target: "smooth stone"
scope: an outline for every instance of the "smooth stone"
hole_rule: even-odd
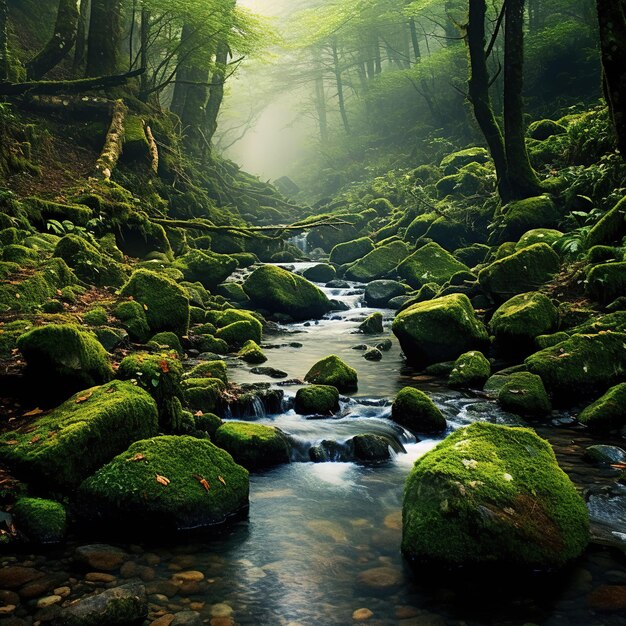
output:
[[[63,598],[69,596],[71,592],[71,588],[68,586],[64,586],[56,588],[53,591],[55,595],[61,596]]]
[[[398,510],[389,514],[385,517],[384,522],[385,527],[395,530],[400,530],[402,527],[402,511]]]
[[[370,619],[374,614],[370,609],[366,608],[361,608],[354,611],[351,618],[355,621],[365,621]]]
[[[174,620],[171,622],[171,626],[202,626],[203,623],[198,612],[189,610],[185,610],[180,612],[176,613]]]
[[[16,589],[27,583],[42,577],[45,575],[41,572],[31,567],[17,566],[6,566],[0,569],[0,588],[11,589]]]
[[[210,626],[235,626],[236,624],[234,618],[230,617],[215,617],[210,619]]]
[[[63,598],[58,595],[52,595],[46,597],[40,598],[37,602],[36,606],[39,608],[45,608],[61,602]]]
[[[151,622],[150,626],[170,626],[172,622],[175,618],[175,614],[168,613],[164,615]]]
[[[211,606],[210,613],[211,617],[228,617],[232,616],[233,612],[233,608],[229,605],[225,603],[218,603]]]
[[[0,602],[6,605],[12,604],[19,605],[20,603],[20,599],[18,594],[12,591],[6,590],[0,590]]]
[[[106,584],[116,581],[116,576],[102,572],[90,572],[85,575],[85,580],[89,582],[96,583]]]
[[[117,569],[126,561],[127,554],[124,550],[107,544],[91,544],[89,545],[81,546],[76,549],[74,553],[74,557],[77,561],[85,564],[94,569],[108,571],[112,571]]]
[[[192,571],[183,571],[175,573],[172,577],[172,580],[176,582],[198,582],[203,581],[205,577],[202,572],[198,571],[190,570]]]
[[[626,451],[616,446],[604,445],[593,445],[586,448],[584,455],[585,459],[593,462],[608,465],[622,463],[626,462]]]
[[[401,571],[391,567],[376,567],[364,571],[359,574],[357,578],[359,583],[368,587],[381,590],[386,589],[400,585],[403,579]]]
[[[16,610],[17,606],[13,604],[9,604],[2,607],[0,607],[0,615],[8,615],[12,613]]]
[[[400,620],[412,618],[417,616],[420,614],[420,610],[415,607],[411,606],[397,606],[394,613],[396,618]]]

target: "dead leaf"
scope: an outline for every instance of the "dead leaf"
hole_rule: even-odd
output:
[[[128,462],[132,462],[143,461],[147,460],[145,456],[141,453],[137,453],[132,457],[125,460]]]
[[[169,485],[171,481],[167,477],[160,475],[157,474],[155,477],[157,482],[165,486]]]
[[[166,360],[162,360],[159,362],[159,366],[162,372],[165,373],[169,373],[170,369],[169,370],[169,366]]]
[[[16,441],[18,440],[12,439],[4,442],[1,442],[5,445],[16,445],[20,442]]]
[[[225,486],[226,486],[226,483],[223,477],[222,476],[218,476],[218,480]]]
[[[204,488],[207,492],[210,490],[210,485],[206,479],[200,475],[196,474],[192,475]]]
[[[33,436],[30,441],[31,444],[37,443],[41,438],[41,436],[42,435],[38,434],[34,436]]]
[[[198,411],[194,413],[195,418],[196,417],[200,417],[204,415],[202,411],[200,410],[198,410]]]
[[[28,412],[23,414],[23,417],[30,417],[39,415],[43,413],[44,411],[38,407]]]
[[[621,462],[621,463],[612,464],[611,466],[612,468],[621,470],[626,469],[626,463]]]
[[[90,398],[93,394],[93,391],[91,391],[82,396],[79,396],[75,401],[76,404],[84,402]]]
[[[143,308],[147,311],[148,310],[148,306],[145,304],[143,304]]]

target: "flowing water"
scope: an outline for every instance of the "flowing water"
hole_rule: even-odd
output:
[[[555,576],[519,579],[514,571],[496,580],[464,580],[462,575],[434,578],[426,571],[411,571],[400,555],[402,490],[404,481],[415,460],[437,444],[437,440],[416,438],[389,420],[391,396],[408,383],[427,390],[445,414],[451,430],[480,419],[502,424],[520,424],[520,419],[500,411],[494,403],[472,394],[452,391],[436,381],[422,377],[404,365],[396,340],[380,362],[369,362],[352,346],[388,338],[392,311],[384,311],[386,331],[380,338],[355,334],[359,321],[373,310],[362,307],[362,286],[354,285],[345,290],[325,290],[329,296],[347,303],[350,309],[315,322],[285,326],[278,335],[266,337],[268,365],[287,372],[285,411],[267,416],[258,408],[255,420],[282,428],[294,441],[293,463],[251,475],[249,516],[217,538],[199,543],[180,542],[174,545],[127,546],[133,566],[121,571],[122,576],[141,575],[147,582],[153,613],[196,609],[207,624],[333,626],[356,623],[355,618],[367,618],[366,624],[421,626],[498,624],[587,625],[626,625],[626,566],[620,546],[626,546],[625,495],[615,486],[615,471],[593,467],[582,462],[582,451],[593,442],[565,415],[555,415],[553,422],[537,427],[539,434],[550,439],[562,465],[581,489],[593,491],[590,504],[595,542],[577,564]],[[306,419],[288,408],[298,384],[313,362],[333,352],[359,371],[359,390],[343,400],[340,415],[326,419]],[[311,463],[308,459],[308,448],[327,438],[341,443],[358,433],[382,433],[400,442],[406,452],[394,453],[389,462],[372,466],[346,462]],[[62,570],[80,578],[71,561],[71,545],[61,554],[28,557],[53,571]],[[206,576],[203,582],[177,590],[167,583],[175,570],[199,570]],[[229,377],[236,382],[272,381],[249,372],[250,367],[233,362]]]

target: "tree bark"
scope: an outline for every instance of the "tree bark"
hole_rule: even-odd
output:
[[[188,48],[191,44],[191,40],[195,29],[189,24],[184,24],[181,33],[181,41],[178,56],[178,65],[176,73],[176,81],[170,106],[171,111],[180,117],[182,116],[189,87],[188,81],[190,80],[189,71],[189,64],[184,61],[189,54]]]
[[[121,35],[121,0],[92,0],[88,42],[86,76],[100,76],[114,74],[118,69],[119,46]]]
[[[622,156],[626,159],[626,0],[596,0],[597,9],[600,31],[601,53],[604,81],[604,88],[605,96],[616,135],[618,148]]]
[[[0,81],[6,81],[9,77],[9,60],[8,37],[8,9],[7,0],[0,0]]]
[[[210,144],[219,124],[217,122],[224,95],[224,85],[229,52],[227,41],[223,40],[218,43],[215,58],[215,69],[212,76],[208,99],[205,112],[205,119],[206,139]]]
[[[313,60],[316,74],[315,79],[315,107],[317,114],[321,142],[325,144],[328,140],[328,127],[326,103],[326,96],[324,82],[324,76],[321,61],[321,57],[319,49],[315,49],[313,53]]]
[[[149,10],[144,7],[141,12],[140,49],[140,66],[144,71],[141,76],[140,83],[140,99],[147,102],[149,88],[148,84],[149,80],[147,69],[149,59],[148,48],[151,24],[151,14]]]
[[[346,135],[351,133],[350,126],[345,105],[342,76],[339,60],[337,41],[335,36],[331,41],[331,48],[333,60],[333,67],[336,80],[338,103],[340,114]]]
[[[112,117],[111,122],[104,144],[103,149],[96,163],[95,170],[95,176],[106,180],[110,179],[113,171],[121,154],[124,134],[124,125],[127,109],[122,100],[118,100],[113,103]]]
[[[81,0],[80,5],[78,25],[75,45],[73,67],[73,76],[80,76],[85,64],[87,39],[87,30],[89,21],[90,7],[90,0]]]
[[[207,67],[194,67],[189,68],[187,72],[191,82],[196,83],[188,86],[187,94],[185,100],[185,104],[181,116],[181,122],[183,127],[184,137],[183,143],[191,153],[197,155],[201,153],[205,144],[205,139],[203,136],[203,130],[205,122],[205,110],[208,95],[209,71]]]
[[[415,61],[416,65],[420,61],[421,57],[421,53],[419,45],[416,26],[415,21],[412,16],[409,20],[409,27],[412,45]]]
[[[526,129],[523,111],[523,95],[524,33],[524,0],[506,0],[505,9],[504,90],[504,136],[507,164],[508,182],[513,198],[524,198],[539,195],[543,191],[536,173],[530,163],[526,146]]]

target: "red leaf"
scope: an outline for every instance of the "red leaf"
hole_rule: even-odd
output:
[[[169,366],[166,360],[162,360],[159,362],[159,366],[162,372],[165,373],[169,373],[170,369],[169,370]]]

